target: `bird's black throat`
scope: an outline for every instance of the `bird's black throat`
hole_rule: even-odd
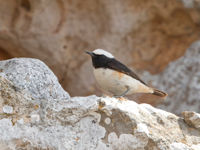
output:
[[[108,65],[110,61],[114,61],[112,59],[114,58],[109,58],[103,55],[94,55],[93,57],[92,55],[92,59],[93,67],[96,68],[109,68],[109,65]]]

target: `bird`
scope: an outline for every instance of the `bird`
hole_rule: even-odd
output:
[[[162,97],[162,98],[167,96],[167,93],[164,92],[149,86],[142,80],[141,81],[140,77],[125,65],[118,60],[109,52],[102,49],[96,49],[93,51],[86,51],[86,53],[90,55],[92,59],[93,69],[94,76],[100,88],[107,92],[111,93],[115,97],[123,97],[127,95],[130,95],[138,93],[150,93],[157,96]]]

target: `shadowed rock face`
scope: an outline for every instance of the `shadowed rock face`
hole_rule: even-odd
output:
[[[183,112],[185,120],[175,115],[153,107],[147,104],[138,104],[132,101],[127,100],[121,101],[115,98],[91,96],[87,97],[75,97],[69,98],[68,94],[62,89],[53,73],[41,61],[33,59],[24,59],[13,59],[0,62],[1,69],[0,78],[0,144],[1,150],[14,149],[41,149],[64,150],[74,149],[81,150],[89,149],[92,150],[119,150],[123,149],[130,150],[149,150],[156,149],[165,150],[167,149],[172,150],[176,149],[185,150],[200,150],[199,114],[192,112]],[[52,88],[57,88],[57,97],[49,92],[49,87],[46,85],[52,85]],[[25,81],[24,76],[30,77]],[[43,85],[45,89],[38,88]],[[194,120],[193,116],[197,117]],[[15,67],[21,65],[21,67]]]
[[[159,73],[172,61],[178,58],[184,54],[186,49],[191,43],[197,39],[200,32],[199,27],[199,9],[192,0],[182,2],[178,0],[129,0],[125,1],[121,0],[99,0],[95,1],[91,0],[64,0],[39,1],[21,0],[0,0],[0,18],[1,22],[0,33],[0,54],[2,59],[10,57],[17,57],[22,56],[39,58],[49,65],[57,75],[65,89],[72,95],[85,95],[93,93],[98,93],[93,76],[89,59],[84,53],[85,50],[92,50],[96,48],[101,48],[106,49],[111,52],[124,63],[131,67],[141,70],[146,70],[154,74]]]

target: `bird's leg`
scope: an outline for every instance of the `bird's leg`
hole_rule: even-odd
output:
[[[129,86],[126,86],[127,90],[123,93],[120,95],[116,95],[113,97],[118,98],[124,97],[127,93],[128,93],[130,89]]]

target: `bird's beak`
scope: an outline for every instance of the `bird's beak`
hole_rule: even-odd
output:
[[[91,56],[95,55],[93,53],[93,52],[86,51],[86,53],[90,55]]]

